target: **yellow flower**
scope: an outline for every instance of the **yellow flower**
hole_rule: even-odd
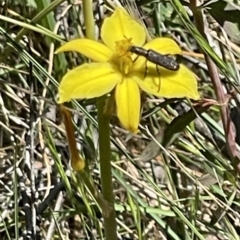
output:
[[[168,98],[179,98],[186,97],[194,99],[198,99],[197,83],[195,75],[186,67],[181,64],[178,71],[171,71],[159,66],[157,72],[156,65],[147,61],[145,57],[133,54],[128,50],[132,46],[137,46],[156,51],[162,54],[181,54],[181,50],[177,44],[169,38],[157,38],[145,44],[146,40],[146,34],[144,28],[130,17],[123,8],[117,8],[111,17],[105,19],[101,29],[101,38],[103,43],[87,39],[78,39],[68,42],[57,50],[57,52],[70,51],[76,51],[84,55],[95,62],[84,64],[68,72],[63,78],[59,87],[59,104],[73,99],[90,98],[98,97],[110,92],[115,88],[115,98],[117,110],[117,115],[123,127],[134,133],[137,132],[140,119],[140,90],[156,96]]]

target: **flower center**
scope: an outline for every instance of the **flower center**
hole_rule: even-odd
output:
[[[118,41],[116,41],[115,52],[115,53],[112,60],[118,65],[121,72],[123,72],[123,74],[128,74],[133,64],[132,58],[131,57],[132,53],[130,52],[129,51],[130,46],[132,45],[131,43],[132,39],[131,38],[129,39],[125,38],[125,39]]]

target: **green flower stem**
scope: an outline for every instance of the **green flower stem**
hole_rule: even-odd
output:
[[[98,117],[99,135],[99,141],[100,163],[100,167],[102,190],[102,194],[104,199],[109,205],[107,210],[102,208],[102,211],[104,220],[105,240],[117,240],[116,226],[116,222],[114,204],[114,199],[112,182],[111,165],[111,161],[110,138],[110,131],[109,127],[110,119],[108,115],[104,115],[104,109],[105,99],[106,98],[102,97],[97,100]],[[83,0],[83,9],[86,28],[86,34],[87,38],[95,40],[94,22],[92,0]]]
[[[116,224],[114,204],[114,198],[112,182],[111,163],[110,139],[110,130],[109,126],[110,120],[110,116],[104,114],[105,97],[100,97],[97,102],[98,114],[99,136],[99,140],[100,162],[101,182],[102,188],[102,192],[104,199],[108,202],[109,206],[109,211],[107,215],[105,213],[104,222],[105,234],[106,240],[117,240],[116,228]]]
[[[93,9],[92,0],[83,0],[83,14],[85,22],[86,32],[87,39],[88,38],[94,40],[96,40],[95,37],[94,18],[93,13]]]

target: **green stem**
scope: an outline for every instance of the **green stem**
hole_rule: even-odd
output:
[[[95,40],[95,33],[94,22],[93,9],[92,0],[83,0],[83,14],[85,22],[86,32],[86,37],[90,39]]]
[[[105,115],[104,112],[105,97],[100,97],[97,102],[98,114],[99,136],[99,141],[100,163],[101,182],[102,188],[102,194],[104,198],[109,204],[108,214],[103,215],[104,219],[105,239],[108,240],[117,240],[116,228],[116,224],[114,204],[114,198],[112,182],[111,163],[110,139],[110,132],[109,125],[110,119],[109,115]]]
[[[105,239],[108,240],[117,240],[116,226],[117,226],[116,222],[114,204],[114,198],[112,182],[111,163],[110,137],[110,127],[109,129],[110,117],[104,114],[105,97],[102,97],[97,100],[98,117],[99,135],[99,142],[100,164],[100,169],[102,190],[102,194],[104,199],[108,204],[108,209],[102,209],[103,217],[104,221]],[[95,35],[94,22],[92,0],[83,0],[83,9],[86,28],[86,37],[95,40]]]

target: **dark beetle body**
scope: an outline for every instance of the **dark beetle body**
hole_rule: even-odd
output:
[[[147,60],[155,64],[163,67],[169,70],[173,71],[177,71],[179,68],[180,67],[178,62],[175,59],[168,55],[164,55],[157,52],[151,49],[147,50],[143,48],[134,46],[132,46],[128,49],[131,53],[135,53],[137,55],[145,57]]]

